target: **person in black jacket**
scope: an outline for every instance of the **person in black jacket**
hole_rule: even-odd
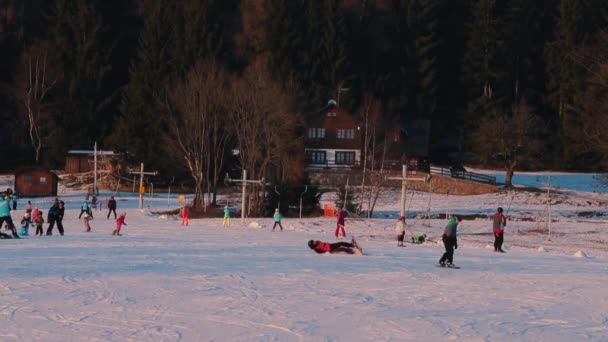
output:
[[[112,212],[114,213],[114,218],[117,219],[116,209],[117,205],[116,206],[116,201],[113,196],[108,200],[108,202],[107,207],[108,205],[108,210],[107,219],[109,219]]]
[[[60,235],[64,236],[64,231],[62,223],[63,218],[65,209],[64,208],[64,202],[59,200],[55,199],[52,206],[49,210],[47,217],[49,225],[46,234],[48,236],[52,235],[52,231],[54,227],[55,223],[57,223],[57,227],[59,231]]]

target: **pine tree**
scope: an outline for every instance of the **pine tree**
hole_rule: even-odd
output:
[[[175,64],[172,59],[175,42],[174,32],[176,11],[172,0],[155,0],[145,17],[144,27],[138,43],[137,55],[130,68],[130,79],[125,89],[120,107],[121,116],[108,140],[114,146],[119,150],[128,152],[129,157],[135,161],[144,162],[152,168],[163,170],[169,167],[167,159],[157,157],[163,150],[162,136],[164,131],[165,91],[170,76],[175,73]]]
[[[64,147],[75,147],[80,148],[92,145],[96,139],[105,135],[112,125],[103,115],[103,109],[110,96],[103,86],[107,75],[111,68],[110,60],[114,42],[107,34],[107,26],[101,15],[98,1],[76,2],[68,0],[56,0],[54,11],[51,20],[51,45],[57,56],[63,76],[60,82],[55,95],[60,101],[56,112],[60,115],[59,119],[66,134],[64,138]]]
[[[577,92],[582,86],[583,73],[574,59],[574,53],[584,41],[584,25],[586,20],[583,6],[580,1],[572,0],[561,0],[559,6],[559,16],[557,22],[554,39],[546,44],[545,56],[548,76],[547,89],[547,97],[552,110],[557,114],[558,129],[563,161],[570,164],[576,156],[576,151],[574,144],[578,130],[579,124],[575,113],[574,98]]]
[[[425,118],[432,118],[436,112],[438,107],[439,74],[438,61],[438,48],[440,44],[440,39],[437,33],[437,28],[440,2],[437,0],[410,0],[408,10],[408,28],[414,41],[415,60],[412,60],[416,67],[416,72],[414,76],[416,81],[415,100],[418,116]]]

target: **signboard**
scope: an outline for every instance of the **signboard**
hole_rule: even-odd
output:
[[[145,192],[145,188],[144,186],[140,186],[139,188],[139,192],[140,194],[144,194]]]
[[[185,196],[183,195],[179,195],[178,198],[178,202],[180,203],[184,203],[185,201]]]

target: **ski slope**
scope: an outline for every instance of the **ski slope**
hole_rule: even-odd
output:
[[[428,234],[432,242],[398,248],[393,237],[398,191],[384,194],[376,219],[346,219],[347,233],[356,236],[366,255],[362,257],[343,255],[317,255],[305,245],[310,238],[333,242],[334,218],[283,219],[284,231],[270,232],[272,219],[247,219],[243,225],[237,217],[230,228],[222,228],[220,219],[191,220],[190,227],[181,227],[177,218],[151,214],[155,209],[178,205],[167,198],[147,199],[145,211],[136,210],[138,197],[123,193],[118,202],[119,210],[128,213],[122,237],[110,236],[115,224],[98,211],[91,224],[93,232],[87,234],[77,218],[84,192],[69,192],[59,197],[67,201],[65,236],[31,237],[18,240],[0,240],[0,256],[3,261],[0,271],[0,340],[5,341],[446,341],[608,341],[608,297],[604,286],[608,281],[608,229],[604,195],[573,192],[564,196],[553,212],[552,237],[535,227],[540,223],[526,220],[542,214],[543,203],[535,194],[511,193],[433,199],[433,212],[492,212],[498,204],[512,202],[505,238],[507,254],[493,253],[489,221],[481,218],[465,220],[460,227],[459,247],[455,254],[455,263],[463,268],[456,270],[435,267],[444,248],[437,242],[446,221],[439,219],[423,220],[408,218],[409,231]],[[426,207],[425,194],[413,194],[410,210]],[[594,210],[601,216],[580,218],[572,212]],[[52,198],[35,199],[46,215]],[[12,218],[17,222],[24,211],[17,209]]]

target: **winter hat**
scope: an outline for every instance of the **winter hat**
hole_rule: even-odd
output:
[[[309,240],[308,243],[309,248],[314,249],[315,247],[315,242],[313,240]]]
[[[276,207],[275,212],[279,212],[279,209],[277,208]]]
[[[498,207],[497,211],[499,212],[497,213],[503,213],[503,208],[502,207]]]

